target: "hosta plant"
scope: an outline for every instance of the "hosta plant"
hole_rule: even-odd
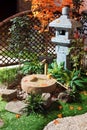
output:
[[[74,69],[72,70],[64,69],[64,64],[62,63],[59,67],[56,62],[55,60],[50,66],[48,70],[48,73],[52,74],[53,77],[57,79],[57,81],[64,85],[66,88],[70,88],[74,90],[75,90],[75,89],[78,85],[78,88],[84,87],[87,83],[87,77],[85,72],[82,72],[82,70],[78,70]]]

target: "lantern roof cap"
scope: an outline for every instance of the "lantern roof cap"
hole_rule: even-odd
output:
[[[70,19],[69,16],[69,7],[66,7],[62,8],[62,15],[58,18],[49,23],[49,27],[62,28],[69,28],[67,29],[74,28],[81,27],[81,23],[73,19]]]

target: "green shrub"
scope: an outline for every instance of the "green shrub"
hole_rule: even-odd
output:
[[[30,93],[32,94],[29,94],[26,100],[27,105],[24,109],[24,112],[27,112],[27,116],[28,115],[31,113],[35,113],[33,112],[37,113],[41,113],[45,111],[44,107],[43,106],[43,102],[44,102],[41,95],[40,94],[36,94]]]
[[[0,83],[2,84],[6,84],[4,83],[8,84],[14,81],[15,78],[18,72],[18,68],[2,68],[4,69],[0,69]]]
[[[50,66],[48,69],[48,73],[51,73],[53,77],[57,79],[57,81],[63,84],[63,86],[64,84],[66,88],[70,88],[74,90],[75,90],[76,86],[78,89],[84,88],[85,85],[87,85],[87,77],[85,72],[80,69],[79,70],[75,69],[72,70],[64,69],[64,64],[62,63],[59,67],[56,62],[55,60]]]
[[[43,67],[41,63],[37,60],[34,60],[30,62],[25,62],[21,70],[21,74],[22,73],[25,75],[30,74],[34,74],[32,73],[36,74],[40,74],[43,73]]]

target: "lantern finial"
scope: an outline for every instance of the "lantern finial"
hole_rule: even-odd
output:
[[[62,8],[62,15],[69,15],[69,10],[70,10],[69,6],[66,6]]]

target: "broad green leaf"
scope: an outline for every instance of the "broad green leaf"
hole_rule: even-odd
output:
[[[83,87],[84,87],[84,82],[81,82],[81,80],[77,80],[73,82],[78,86]]]

